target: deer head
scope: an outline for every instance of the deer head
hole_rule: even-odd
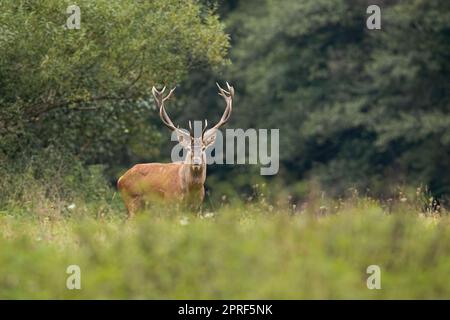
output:
[[[175,126],[168,115],[163,104],[173,95],[175,88],[173,88],[165,97],[164,94],[166,87],[159,91],[153,86],[152,91],[156,104],[159,108],[159,114],[162,121],[169,129],[176,132],[178,140],[182,147],[187,150],[186,158],[184,163],[190,165],[195,170],[201,170],[206,164],[206,154],[205,152],[208,147],[214,144],[216,138],[217,130],[228,121],[232,111],[232,100],[234,96],[234,88],[227,83],[227,90],[223,89],[216,83],[219,90],[219,95],[223,97],[226,103],[225,111],[218,123],[211,128],[207,130],[208,121],[205,119],[200,138],[195,136],[190,120],[189,123],[189,131],[180,128]]]

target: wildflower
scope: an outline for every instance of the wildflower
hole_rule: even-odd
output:
[[[76,205],[73,203],[67,206],[69,207],[66,207],[70,210],[72,210],[76,208]]]
[[[204,214],[204,218],[210,218],[214,217],[214,213],[210,212],[208,212]]]
[[[401,202],[406,202],[407,200],[407,198],[405,197],[403,197],[401,198],[400,199]]]
[[[189,224],[188,218],[186,217],[182,217],[180,220],[180,224],[184,226],[185,225]]]

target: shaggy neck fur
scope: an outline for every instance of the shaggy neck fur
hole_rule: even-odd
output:
[[[206,179],[206,164],[202,164],[199,169],[194,169],[194,167],[190,164],[186,164],[186,163],[181,166],[181,170],[180,174],[183,182],[183,188],[189,190],[203,187],[204,184]]]

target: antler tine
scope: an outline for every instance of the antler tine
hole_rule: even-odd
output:
[[[228,82],[226,82],[227,87],[232,98],[233,96],[234,98],[234,87],[230,86]]]
[[[201,137],[203,138],[204,134],[206,131],[208,124],[207,119],[205,119],[204,123],[204,127],[203,128]]]
[[[194,137],[194,131],[192,127],[191,121],[189,119],[189,132],[191,137]]]
[[[162,121],[169,129],[174,130],[178,130],[173,123],[165,110],[164,106],[164,102],[168,100],[172,95],[176,87],[175,87],[171,90],[170,91],[168,95],[164,97],[163,94],[167,86],[163,86],[165,87],[159,91],[153,86],[152,91],[155,101],[157,105],[160,109],[159,114]]]
[[[216,81],[216,84],[219,90],[219,93],[218,94],[223,97],[226,98],[226,93],[229,93],[221,87],[220,86]]]
[[[225,98],[229,97],[232,98],[234,97],[234,88],[232,86],[231,87],[227,81],[226,83],[228,91],[224,89],[216,82],[216,84],[219,90],[219,95],[223,96]]]
[[[166,88],[165,86],[159,91],[157,90],[155,86],[152,87],[152,92],[155,98],[159,99],[157,100],[159,101],[162,96],[162,95]]]
[[[225,99],[226,103],[226,108],[220,120],[213,128],[216,129],[225,124],[228,120],[231,114],[232,110],[232,100],[234,96],[234,87],[230,86],[228,82],[226,82],[228,90],[228,91],[224,89],[216,82],[216,84],[219,90],[219,95],[223,97]]]
[[[174,88],[169,91],[169,94],[162,100],[164,101],[168,100],[173,94],[173,93],[176,88],[175,86]]]

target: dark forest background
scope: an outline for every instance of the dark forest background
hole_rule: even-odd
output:
[[[432,194],[444,198],[450,191],[450,2],[444,1],[282,0],[186,1],[166,0],[144,1],[76,1],[81,9],[81,30],[65,30],[63,26],[68,16],[64,11],[70,1],[23,1],[1,0],[0,12],[0,202],[3,207],[13,199],[23,199],[37,187],[47,194],[57,193],[62,197],[101,197],[100,190],[109,188],[124,171],[139,162],[170,161],[170,134],[160,121],[151,96],[151,86],[178,86],[175,97],[166,108],[176,124],[186,128],[188,120],[218,121],[225,103],[217,95],[216,82],[229,81],[236,89],[233,114],[226,128],[280,128],[280,173],[272,177],[260,177],[258,166],[235,166],[213,165],[208,168],[207,188],[212,201],[218,197],[247,197],[255,184],[267,183],[276,197],[306,198],[313,190],[322,190],[338,198],[350,189],[387,198],[400,187],[413,190],[427,188]],[[380,4],[382,30],[367,30],[368,4]]]

